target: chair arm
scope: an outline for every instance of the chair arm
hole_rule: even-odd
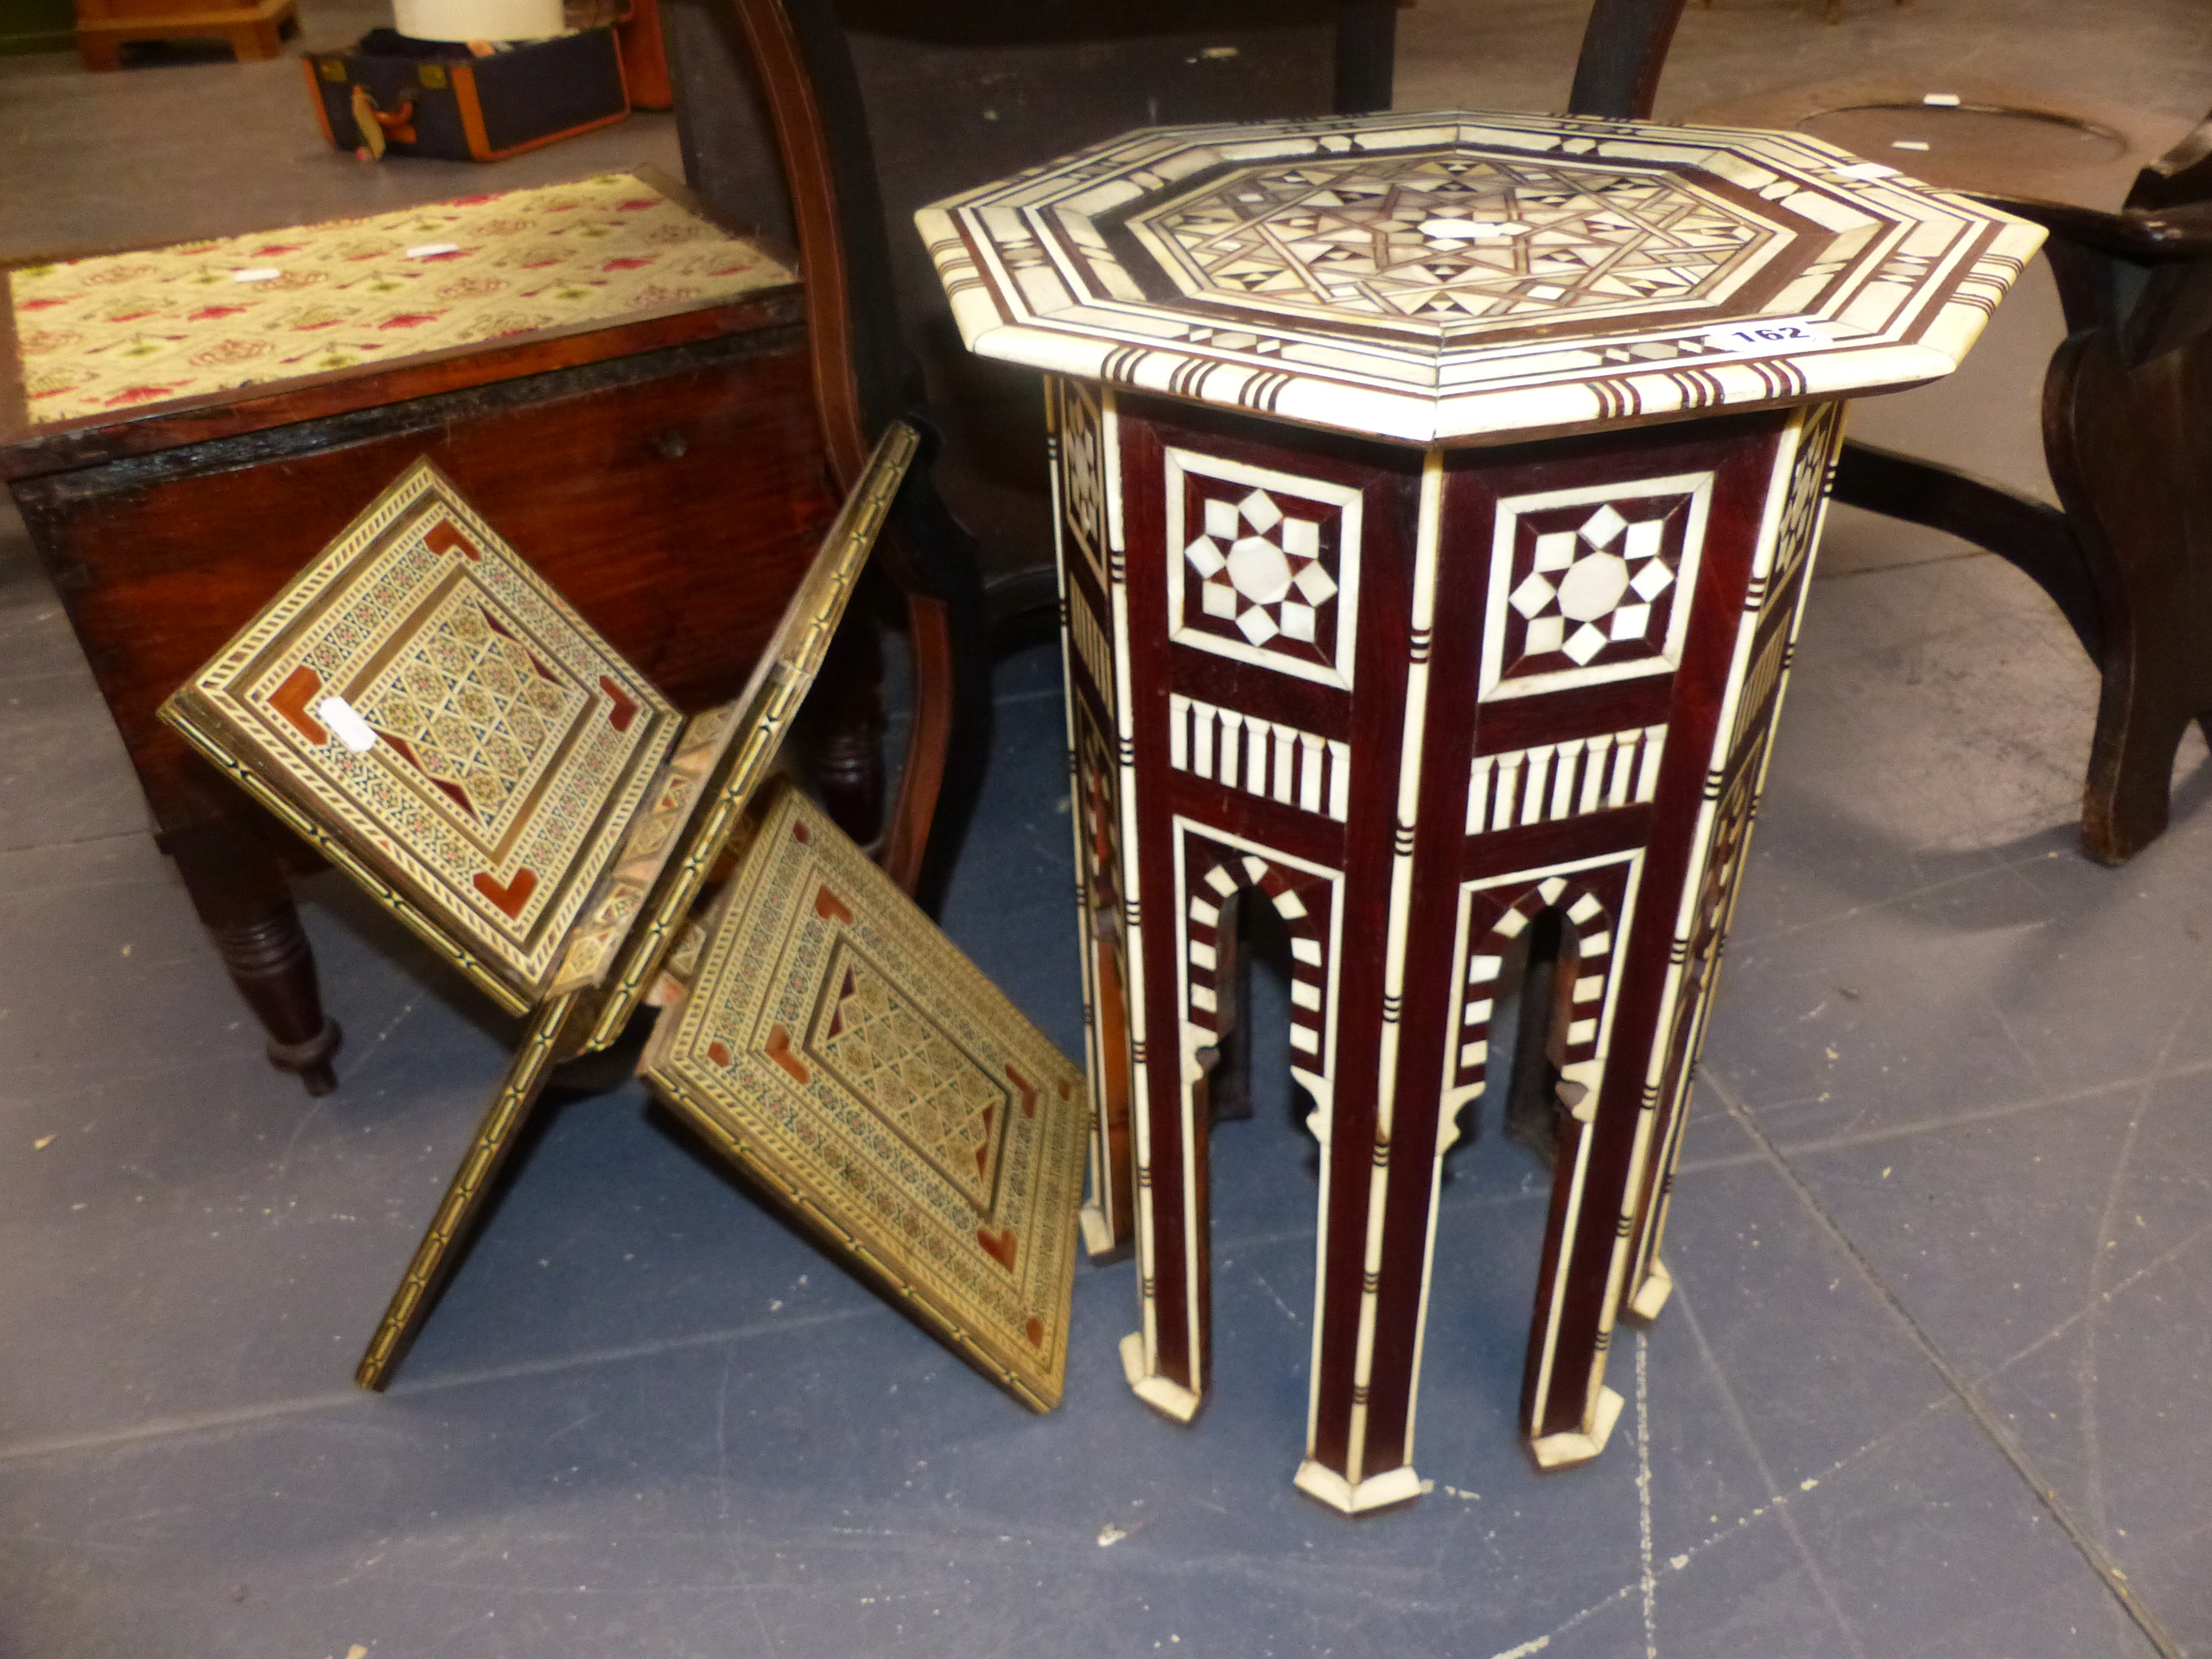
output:
[[[2055,236],[2138,263],[2186,262],[2212,257],[2212,203],[2195,203],[2153,213],[2138,210],[2108,212],[2041,199],[1968,191],[1971,198],[2044,226]]]
[[[2125,205],[2130,209],[2155,211],[2212,197],[2212,118],[2207,118],[2168,151],[2140,170]]]

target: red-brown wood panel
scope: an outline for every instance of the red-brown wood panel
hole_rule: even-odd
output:
[[[238,798],[156,717],[157,706],[407,467],[427,455],[587,619],[680,705],[693,709],[737,691],[832,516],[804,347],[795,330],[779,329],[746,351],[702,362],[683,351],[657,355],[652,373],[558,375],[371,412],[384,429],[354,430],[352,416],[27,481],[16,491],[162,829],[174,831],[234,810]]]

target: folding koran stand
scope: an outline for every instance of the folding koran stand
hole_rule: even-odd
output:
[[[556,1065],[613,1043],[657,985],[715,1032],[696,1057],[678,1045],[651,1080],[680,1113],[977,1366],[1037,1409],[1060,1395],[1084,1139],[1077,1075],[824,817],[787,787],[762,790],[918,444],[900,423],[886,433],[741,698],[685,720],[515,555],[427,462],[391,486],[315,563],[163,707],[162,716],[504,1007],[530,1016],[521,1043],[356,1373],[364,1387],[385,1388],[422,1324],[522,1125]],[[762,824],[810,854],[803,870],[766,839],[746,853],[707,926],[685,931],[712,870]],[[729,953],[722,937],[756,925],[755,909],[779,915],[782,954]],[[820,1001],[827,1014],[747,1022],[795,999]],[[662,975],[678,938],[688,940],[685,977]],[[876,1228],[898,1204],[908,1207],[894,1236]],[[778,881],[814,883],[795,899]]]

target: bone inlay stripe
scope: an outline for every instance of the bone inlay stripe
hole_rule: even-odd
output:
[[[1349,815],[1350,749],[1345,742],[1325,739],[1287,725],[1219,708],[1176,693],[1170,696],[1170,760],[1174,768],[1258,797],[1344,822]]]
[[[1667,728],[1656,726],[1473,758],[1465,828],[1471,835],[1558,820],[1654,799]]]
[[[1103,628],[1078,588],[1071,585],[1067,596],[1069,634],[1076,653],[1095,688],[1111,707],[1116,688],[1113,652]]]

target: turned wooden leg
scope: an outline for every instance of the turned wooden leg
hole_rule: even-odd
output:
[[[294,905],[288,898],[260,916],[247,921],[208,928],[232,980],[268,1031],[267,1051],[272,1066],[299,1076],[310,1096],[327,1096],[337,1086],[331,1062],[342,1039],[340,1027],[322,1013],[314,959]]]
[[[253,832],[224,823],[162,836],[161,844],[175,860],[195,910],[214,942],[230,977],[267,1033],[267,1052],[272,1066],[298,1075],[311,1096],[327,1095],[336,1087],[332,1063],[343,1033],[322,1010],[314,957],[279,868]]]

